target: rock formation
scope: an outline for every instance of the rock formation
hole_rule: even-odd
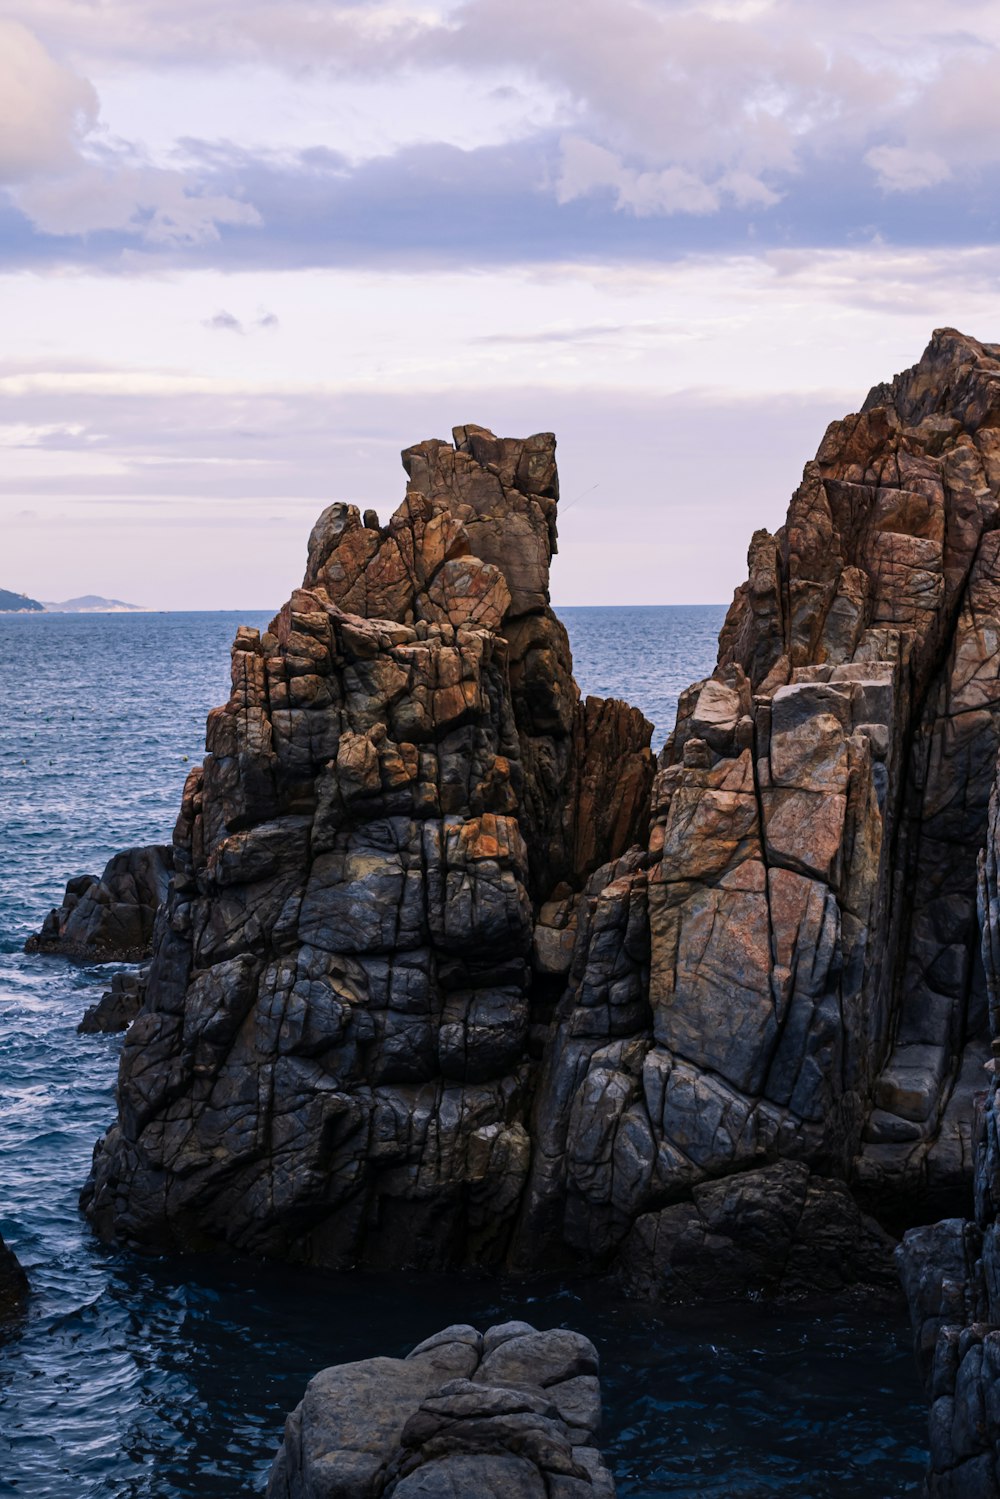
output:
[[[750,579],[738,591],[722,632],[717,671],[684,694],[653,790],[651,840],[590,880],[577,909],[578,938],[568,988],[539,1089],[531,1179],[513,1256],[519,1266],[554,1259],[568,1247],[576,1257],[650,1261],[650,1244],[677,1237],[680,1202],[707,1181],[783,1158],[851,1183],[861,1199],[894,1226],[968,1200],[971,1178],[971,1098],[988,1052],[983,975],[976,928],[976,869],[1000,731],[1000,431],[1000,351],[947,331],[936,334],[918,366],[871,392],[861,413],[831,425],[776,537],[758,531],[750,545]],[[804,1212],[826,1190],[798,1180],[796,1200]],[[782,1235],[793,1246],[803,1229]]]
[[[115,1033],[125,1031],[138,1014],[144,1001],[148,980],[148,968],[133,972],[121,971],[113,973],[110,990],[104,992],[98,1002],[88,1007],[77,1029],[78,1033]]]
[[[645,829],[652,769],[650,724],[619,702],[579,701],[565,632],[547,604],[558,486],[551,435],[504,441],[472,426],[406,451],[407,495],[387,526],[345,504],[325,510],[310,536],[305,581],[263,636],[240,629],[233,651],[233,697],[208,719],[208,759],[188,779],[174,841],[175,874],[150,973],[147,1002],[125,1038],[119,1086],[119,1120],[97,1152],[88,1206],[101,1231],[141,1242],[193,1247],[223,1244],[330,1265],[499,1261],[506,1251],[529,1171],[533,1085],[568,962],[573,896],[593,869],[621,855]]]
[[[415,1499],[420,1496],[454,1499],[614,1499],[615,1483],[594,1444],[602,1415],[597,1352],[586,1337],[564,1330],[540,1332],[520,1321],[492,1327],[484,1334],[465,1324],[453,1326],[419,1344],[405,1359],[377,1358],[325,1369],[310,1382],[303,1400],[286,1421],[284,1441],[272,1468],[267,1499]]]
[[[68,881],[62,905],[48,914],[39,933],[27,939],[25,952],[64,956],[80,962],[139,962],[151,955],[155,916],[165,899],[172,866],[171,847],[147,846],[126,850],[111,857],[101,877],[82,875]]]
[[[101,1231],[145,1243],[200,1247],[220,1243],[322,1263],[616,1267],[632,1288],[669,1297],[722,1286],[755,1285],[760,1255],[736,1268],[732,1246],[774,1239],[789,1285],[829,1284],[839,1254],[844,1279],[885,1280],[887,1241],[865,1210],[894,1230],[970,1201],[972,1100],[989,1048],[976,916],[976,869],[1000,732],[1000,350],[943,330],[914,368],[872,391],[859,414],[831,425],[776,537],[759,531],[722,634],[716,671],[684,694],[649,797],[648,725],[621,703],[578,702],[565,635],[546,603],[557,494],[551,437],[504,442],[475,427],[407,451],[408,496],[388,525],[333,505],[312,531],[305,582],[263,637],[241,630],[233,650],[233,698],[210,718],[206,764],[189,778],[175,838],[176,873],[151,973],[148,1003],[125,1039],[117,1122],[98,1151],[86,1201]]]
[[[979,864],[982,947],[993,1055],[980,1077],[980,1090],[975,1099],[975,1215],[918,1227],[906,1234],[897,1256],[914,1330],[917,1361],[930,1407],[930,1468],[925,1492],[933,1499],[996,1499],[1000,1494],[1000,1114],[995,1067],[1000,1051],[1000,766],[990,802],[988,834]]]
[[[0,1342],[3,1339],[6,1327],[22,1313],[29,1291],[29,1286],[27,1276],[13,1252],[0,1236]]]

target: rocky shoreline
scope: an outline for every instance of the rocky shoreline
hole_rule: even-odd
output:
[[[505,440],[474,426],[406,451],[407,496],[390,521],[335,504],[312,530],[305,579],[265,634],[241,629],[233,649],[233,695],[209,720],[207,760],[187,780],[144,998],[124,1041],[116,1122],[98,1147],[83,1203],[102,1237],[161,1250],[230,1249],[332,1268],[474,1267],[611,1273],[633,1296],[662,1301],[890,1288],[895,1238],[932,1410],[932,1494],[998,1494],[1000,1298],[995,1261],[1000,1164],[991,1056],[1000,1028],[997,751],[1000,746],[1000,349],[942,329],[915,367],[872,391],[860,412],[830,426],[776,536],[759,531],[721,636],[716,671],[682,695],[674,731],[654,764],[648,723],[624,702],[579,698],[565,632],[548,604],[559,490],[551,435]],[[69,901],[49,940],[72,939]]]

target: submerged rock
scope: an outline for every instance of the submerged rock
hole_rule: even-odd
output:
[[[156,913],[166,897],[172,866],[173,850],[166,846],[146,846],[126,850],[113,856],[100,878],[88,874],[73,878],[67,884],[62,905],[49,913],[40,931],[26,941],[25,952],[60,955],[82,962],[137,962],[151,956]]]
[[[670,1297],[778,1284],[759,1247],[774,1234],[784,1282],[795,1288],[884,1279],[886,1239],[864,1212],[893,1229],[967,1207],[972,1187],[971,1103],[989,1047],[976,918],[976,871],[1000,729],[1000,349],[942,330],[914,368],[870,393],[862,412],[830,427],[776,537],[759,531],[721,636],[717,670],[684,694],[650,794],[649,725],[623,703],[578,700],[565,633],[546,603],[557,494],[553,439],[503,440],[472,426],[407,451],[408,496],[386,527],[349,506],[330,506],[312,531],[305,582],[264,635],[241,629],[233,651],[233,697],[209,719],[207,761],[189,777],[175,836],[176,871],[151,971],[148,1002],[125,1039],[117,1121],[98,1150],[85,1201],[101,1232],[137,1242],[197,1248],[220,1244],[326,1264],[617,1267],[634,1290]]]
[[[3,1339],[5,1326],[15,1319],[23,1312],[30,1289],[27,1277],[14,1253],[0,1236],[0,1340]]]
[[[283,1441],[270,1476],[267,1499],[410,1499],[417,1496],[451,1499],[613,1499],[616,1485],[595,1444],[602,1416],[597,1350],[579,1333],[562,1330],[540,1332],[522,1322],[510,1322],[481,1333],[469,1325],[452,1326],[421,1343],[405,1359],[377,1358],[328,1368],[312,1378],[300,1405],[287,1419]]]
[[[113,1033],[125,1031],[138,1014],[144,1001],[148,979],[148,968],[134,972],[122,971],[113,973],[110,990],[103,993],[99,1001],[87,1009],[77,1029],[79,1033]]]

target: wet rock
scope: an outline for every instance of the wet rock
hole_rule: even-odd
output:
[[[39,933],[27,939],[25,952],[60,955],[82,962],[136,962],[150,957],[156,913],[165,900],[173,864],[173,849],[163,846],[147,846],[127,850],[112,857],[100,878],[92,875],[79,876],[68,881],[62,905],[48,914]]]
[[[264,634],[240,629],[233,650],[233,697],[208,720],[208,759],[189,776],[174,839],[175,874],[150,972],[147,1002],[125,1037],[118,1120],[98,1152],[86,1202],[102,1232],[140,1242],[198,1248],[219,1244],[326,1265],[500,1263],[507,1249],[528,1171],[533,1083],[572,944],[574,900],[588,875],[644,834],[653,769],[649,724],[627,704],[579,698],[565,631],[548,606],[548,569],[554,547],[557,484],[552,435],[506,441],[472,426],[456,430],[455,443],[423,442],[402,455],[410,479],[403,503],[384,527],[345,504],[325,510],[310,536],[305,581]]]
[[[77,1029],[81,1033],[112,1033],[125,1031],[135,1018],[142,1006],[148,981],[148,968],[135,972],[122,971],[113,973],[110,990],[105,992],[97,1003],[87,1009]]]
[[[377,1358],[324,1370],[311,1381],[302,1402],[286,1421],[284,1441],[272,1468],[267,1499],[368,1499],[422,1495],[439,1499],[588,1499],[613,1499],[615,1484],[595,1445],[602,1415],[596,1349],[580,1334],[559,1330],[540,1332],[521,1322],[489,1329],[484,1336],[468,1326],[454,1326],[420,1344],[405,1359]]]
[[[27,1277],[15,1255],[0,1237],[0,1341],[4,1336],[5,1329],[18,1318],[24,1309],[30,1289]]]

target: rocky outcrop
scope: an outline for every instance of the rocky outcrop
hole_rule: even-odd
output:
[[[621,855],[645,829],[652,769],[649,724],[624,703],[579,700],[565,632],[547,604],[558,486],[551,435],[505,441],[472,427],[457,430],[455,445],[428,441],[406,451],[407,495],[387,526],[347,505],[331,505],[312,530],[305,580],[265,634],[240,629],[233,651],[233,697],[209,717],[207,761],[189,776],[174,840],[175,873],[150,973],[146,1003],[124,1039],[117,1122],[97,1152],[86,1203],[101,1231],[139,1242],[193,1248],[220,1244],[327,1265],[497,1263],[506,1253],[529,1171],[532,1098],[555,1002],[564,984],[575,896],[592,870]]]
[[[39,933],[28,939],[24,951],[64,956],[79,962],[139,962],[151,955],[155,917],[166,896],[172,865],[172,848],[154,845],[129,849],[113,856],[99,879],[93,875],[78,876],[68,881],[62,905],[48,914]]]
[[[125,1039],[117,1123],[98,1152],[86,1201],[101,1231],[142,1242],[198,1247],[219,1243],[322,1263],[616,1267],[634,1290],[675,1297],[718,1289],[758,1283],[759,1255],[734,1268],[731,1246],[773,1234],[788,1284],[828,1286],[839,1254],[845,1279],[884,1280],[886,1243],[865,1212],[893,1230],[968,1206],[972,1171],[971,1105],[990,1046],[976,918],[976,871],[1000,729],[1000,349],[943,330],[914,368],[872,391],[861,413],[831,425],[775,537],[759,531],[722,633],[716,671],[684,694],[648,800],[648,726],[624,704],[578,701],[565,634],[546,603],[557,499],[552,438],[504,442],[475,427],[407,451],[408,496],[388,525],[333,505],[312,531],[305,582],[263,637],[241,630],[233,652],[233,698],[209,719],[209,759],[189,780],[175,838],[177,872],[151,974],[148,1003]]]
[[[112,975],[111,988],[103,993],[99,1001],[88,1007],[77,1029],[79,1033],[115,1033],[125,1031],[138,1014],[144,1001],[148,980],[148,968],[135,971],[119,971]]]
[[[936,334],[919,365],[871,393],[862,412],[830,427],[776,537],[759,531],[750,545],[750,579],[738,590],[722,633],[717,671],[685,694],[653,789],[650,843],[592,876],[577,907],[578,941],[539,1096],[531,1177],[513,1258],[521,1267],[571,1254],[592,1261],[650,1259],[650,1213],[675,1238],[711,1246],[717,1189],[701,1185],[778,1160],[799,1161],[821,1176],[849,1181],[863,1203],[894,1227],[970,1201],[972,1096],[988,1053],[984,979],[976,926],[976,865],[1000,734],[1000,351],[948,331]]]
[[[15,1255],[0,1237],[0,1342],[12,1322],[23,1312],[29,1292],[29,1285],[27,1277]]]
[[[414,1499],[417,1495],[457,1499],[613,1499],[616,1485],[595,1444],[602,1416],[596,1349],[578,1333],[562,1330],[540,1332],[520,1321],[493,1326],[484,1335],[468,1325],[452,1326],[421,1343],[405,1359],[379,1358],[324,1369],[309,1383],[303,1400],[286,1421],[284,1441],[272,1468],[267,1499]]]
[[[988,832],[979,863],[979,906],[982,928],[982,950],[993,1055],[979,1075],[972,1128],[976,1143],[975,1212],[968,1218],[953,1218],[913,1229],[905,1237],[897,1255],[914,1331],[916,1357],[930,1408],[930,1460],[926,1492],[935,1499],[996,1499],[1000,1494],[1000,1114],[995,1069],[1000,1052],[1000,766],[990,802]]]

